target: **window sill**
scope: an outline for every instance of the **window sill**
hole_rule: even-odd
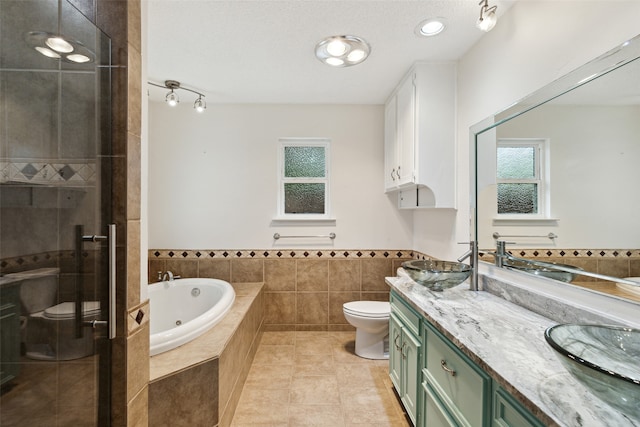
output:
[[[557,226],[559,221],[559,218],[493,218],[492,223],[495,226]]]

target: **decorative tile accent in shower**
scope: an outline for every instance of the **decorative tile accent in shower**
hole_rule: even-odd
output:
[[[77,160],[66,161],[61,159],[50,160],[8,159],[2,159],[0,162],[0,183],[14,182],[17,183],[26,183],[44,185],[53,185],[62,186],[71,184],[80,186],[94,184],[96,179],[96,173],[97,167],[95,161],[86,161],[82,162]]]
[[[343,250],[320,250],[288,249],[268,250],[264,249],[248,250],[189,250],[153,249],[149,251],[149,259],[208,259],[256,258],[273,259],[302,258],[314,258],[318,259],[333,258],[354,258],[358,259],[367,258],[413,258],[415,251],[407,250],[361,250],[357,249]]]

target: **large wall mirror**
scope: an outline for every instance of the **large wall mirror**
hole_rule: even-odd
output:
[[[480,261],[495,263],[497,251],[501,266],[566,282],[625,298],[640,301],[640,288],[630,285],[640,278],[640,143],[640,35],[471,128],[475,155],[474,238],[480,250]]]

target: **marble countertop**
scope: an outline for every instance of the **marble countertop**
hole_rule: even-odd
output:
[[[613,427],[640,426],[640,422],[631,420],[596,397],[568,373],[544,339],[544,329],[558,323],[490,293],[481,291],[473,292],[466,283],[439,293],[431,292],[406,277],[389,277],[385,279],[392,288],[504,388],[508,391],[547,426]]]

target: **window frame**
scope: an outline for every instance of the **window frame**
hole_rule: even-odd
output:
[[[278,212],[277,219],[290,220],[324,220],[331,219],[330,200],[330,138],[301,138],[280,138],[278,146]],[[323,147],[325,156],[325,177],[285,177],[285,147]],[[325,187],[324,202],[324,213],[320,214],[302,213],[304,214],[288,213],[285,212],[285,185],[291,183],[323,183]]]
[[[527,220],[550,219],[550,140],[547,138],[498,138],[496,148],[496,171],[495,175],[496,183],[496,194],[495,217],[498,220]],[[508,183],[523,184],[528,184],[532,183],[537,184],[538,212],[534,213],[498,213],[498,206],[497,189],[499,184],[510,184]],[[504,147],[530,147],[534,149],[534,173],[535,177],[531,179],[502,179],[498,177],[498,172],[497,155],[498,149]]]

